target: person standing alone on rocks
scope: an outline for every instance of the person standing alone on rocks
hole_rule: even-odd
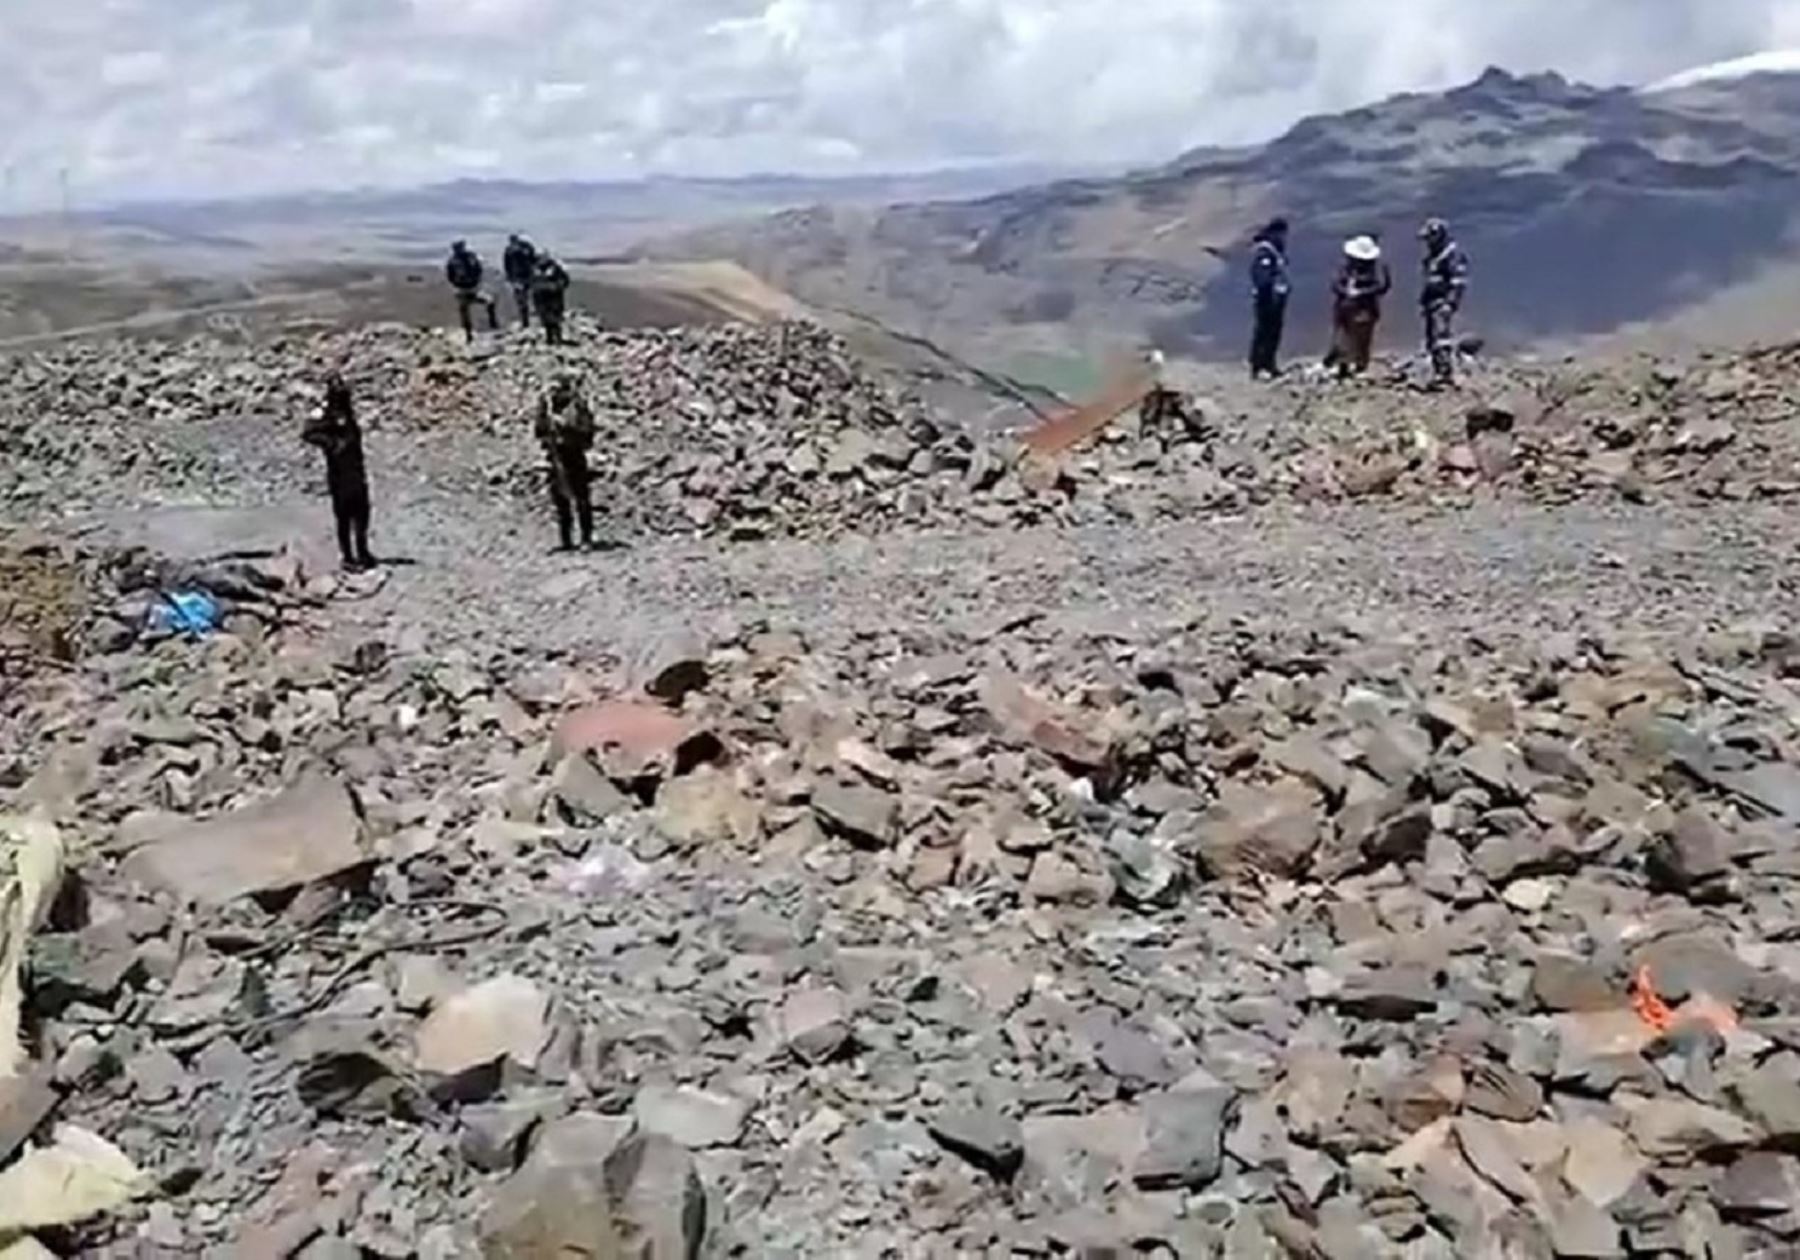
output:
[[[446,277],[454,291],[460,324],[467,343],[472,343],[474,338],[472,308],[478,305],[485,306],[490,331],[499,331],[496,306],[492,298],[481,289],[484,270],[481,261],[465,242],[460,240],[453,243],[450,256],[446,264]]]
[[[561,551],[574,550],[574,527],[578,522],[582,548],[591,550],[595,542],[588,453],[594,443],[595,427],[592,413],[570,374],[559,375],[539,404],[533,432],[547,457],[551,496],[557,518]]]
[[[563,328],[570,277],[565,268],[547,252],[537,255],[531,288],[532,299],[545,332],[547,344],[555,346],[564,344]]]
[[[503,258],[503,267],[506,279],[513,293],[521,328],[529,328],[531,323],[533,281],[539,253],[529,240],[518,234],[513,234],[509,239]]]
[[[347,570],[372,568],[376,562],[369,548],[370,499],[360,429],[356,420],[350,387],[339,373],[334,372],[326,378],[324,402],[308,422],[302,434],[303,441],[320,449],[325,456],[327,480],[342,563]]]
[[[1468,259],[1451,235],[1449,227],[1442,219],[1431,218],[1421,227],[1420,236],[1423,246],[1423,280],[1420,299],[1427,349],[1432,367],[1431,389],[1441,389],[1455,384],[1456,345],[1454,323],[1466,293],[1469,268]]]
[[[1254,306],[1254,325],[1250,361],[1253,379],[1275,379],[1280,373],[1278,360],[1290,287],[1287,265],[1288,224],[1285,219],[1277,218],[1264,227],[1254,238],[1250,271]]]
[[[1374,237],[1365,235],[1345,241],[1344,260],[1333,285],[1334,307],[1334,341],[1325,366],[1336,368],[1340,380],[1366,372],[1370,363],[1374,335],[1380,319],[1382,300],[1392,287],[1391,272],[1382,258],[1380,246]]]

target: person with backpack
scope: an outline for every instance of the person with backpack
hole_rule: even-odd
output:
[[[370,498],[360,429],[357,422],[350,388],[340,373],[332,372],[326,379],[323,404],[309,419],[302,433],[302,441],[319,449],[325,457],[327,486],[332,505],[342,563],[346,570],[355,571],[375,567],[376,561],[369,548]]]
[[[481,288],[484,271],[480,258],[463,241],[459,240],[453,243],[450,256],[446,264],[446,278],[454,291],[460,324],[465,336],[465,341],[472,343],[474,336],[471,309],[478,305],[485,306],[490,331],[499,331],[496,304]]]
[[[575,550],[574,529],[578,523],[582,549],[594,548],[594,526],[588,458],[596,433],[593,415],[570,373],[559,375],[539,403],[534,429],[536,438],[547,457],[551,496],[557,519],[561,551]]]
[[[561,264],[546,252],[539,254],[536,260],[531,289],[532,300],[545,331],[547,344],[555,346],[564,344],[563,328],[566,308],[566,295],[571,282],[569,274]]]
[[[521,328],[529,328],[531,323],[533,281],[539,256],[536,247],[523,236],[515,233],[510,237],[503,256],[503,266],[505,277],[514,296]]]

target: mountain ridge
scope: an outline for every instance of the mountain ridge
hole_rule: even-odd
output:
[[[1254,228],[1277,212],[1294,220],[1295,343],[1318,346],[1325,334],[1327,287],[1342,237],[1367,231],[1383,235],[1402,285],[1390,323],[1405,324],[1414,229],[1427,214],[1449,217],[1477,264],[1470,319],[1493,342],[1522,346],[1551,338],[1600,335],[1668,317],[1800,255],[1793,243],[1800,163],[1800,76],[1764,75],[1656,92],[1575,83],[1555,73],[1516,75],[1497,67],[1448,92],[1403,94],[1338,114],[1305,118],[1264,146],[1192,149],[1161,165],[1119,176],[1067,179],[961,200],[808,208],[649,241],[637,251],[647,257],[726,256],[805,301],[862,312],[998,363],[1034,355],[1092,357],[1147,343],[1179,355],[1234,358],[1244,333],[1243,251]]]

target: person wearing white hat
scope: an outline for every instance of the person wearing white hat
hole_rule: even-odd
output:
[[[1334,309],[1334,341],[1326,360],[1327,366],[1335,366],[1341,379],[1365,372],[1369,365],[1375,331],[1380,319],[1382,300],[1392,287],[1391,272],[1383,260],[1380,245],[1372,235],[1362,235],[1348,239],[1343,246],[1344,260],[1333,283]]]

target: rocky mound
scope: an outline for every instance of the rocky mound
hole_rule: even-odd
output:
[[[0,361],[0,493],[21,513],[114,503],[121,498],[242,500],[316,481],[319,472],[295,439],[313,384],[330,364],[352,377],[378,454],[377,480],[404,472],[459,493],[542,495],[540,459],[529,438],[529,415],[543,383],[560,370],[577,372],[600,413],[597,498],[624,539],[685,535],[732,539],[823,536],[894,527],[1019,526],[1181,518],[1261,504],[1376,497],[1452,505],[1495,494],[1555,502],[1578,498],[1739,500],[1790,495],[1800,484],[1800,447],[1791,399],[1800,375],[1800,354],[1791,347],[1677,367],[1645,361],[1598,366],[1495,363],[1477,367],[1465,391],[1433,396],[1410,388],[1403,376],[1342,385],[1300,375],[1277,387],[1252,390],[1215,376],[1187,392],[1185,413],[1130,417],[1048,469],[1021,462],[1013,439],[970,436],[879,379],[830,334],[808,324],[587,334],[560,356],[515,334],[474,355],[443,334],[386,326],[247,347],[203,339],[172,346],[113,342]]]
[[[474,354],[443,333],[387,325],[248,346],[203,338],[172,345],[120,342],[71,346],[0,361],[0,449],[7,457],[0,494],[21,506],[79,501],[131,486],[146,496],[242,496],[256,488],[291,486],[294,470],[307,462],[293,447],[324,371],[341,369],[357,392],[366,431],[394,435],[399,457],[464,490],[501,484],[538,494],[541,461],[530,439],[531,414],[544,387],[560,371],[578,375],[601,423],[594,461],[614,527],[631,535],[695,533],[740,536],[814,534],[920,516],[919,496],[954,486],[973,448],[856,361],[837,338],[811,324],[609,332],[586,328],[578,346],[555,354],[530,337],[509,334]]]
[[[1420,392],[1404,372],[1343,385],[1302,371],[1276,385],[1251,389],[1213,377],[1195,381],[1187,415],[1149,424],[1128,416],[1087,449],[1075,452],[1050,479],[1006,478],[968,509],[974,519],[997,523],[1046,518],[1077,525],[1109,519],[1178,519],[1272,503],[1383,499],[1410,504],[1457,506],[1479,498],[1514,497],[1555,504],[1593,497],[1631,501],[1727,502],[1789,497],[1800,491],[1800,418],[1792,402],[1800,377],[1800,348],[1789,346],[1678,365],[1645,360],[1598,364],[1495,361],[1474,365],[1463,390],[1442,394]]]
[[[37,683],[3,712],[12,803],[59,819],[77,881],[33,940],[27,1010],[36,1053],[21,1085],[0,1085],[0,1166],[61,1119],[106,1136],[146,1175],[129,1203],[59,1239],[92,1254],[193,1253],[232,1243],[264,1255],[551,1256],[652,1239],[656,1255],[1071,1254],[1600,1255],[1680,1253],[1686,1242],[1775,1254],[1800,1235],[1800,956],[1791,940],[1800,889],[1795,640],[1770,629],[1720,633],[1674,653],[1600,635],[1503,652],[1470,642],[1372,640],[1350,629],[1156,627],[1130,638],[1050,639],[1025,624],[981,641],[872,634],[827,650],[770,627],[705,646],[674,638],[636,661],[438,655],[373,641],[335,648],[297,624],[140,645]]]

